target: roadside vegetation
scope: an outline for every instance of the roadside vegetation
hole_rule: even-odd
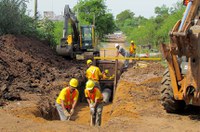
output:
[[[43,20],[35,19],[27,15],[27,6],[26,4],[27,0],[0,0],[0,36],[3,35],[8,34],[19,35],[23,35],[33,37],[35,37],[43,41],[45,41],[51,45],[55,44],[54,31],[54,26],[53,22],[47,19],[41,19]]]
[[[162,43],[169,43],[169,35],[168,37],[169,32],[173,27],[177,21],[181,19],[185,8],[182,4],[182,3],[177,2],[173,7],[168,7],[164,5],[160,7],[156,7],[154,10],[156,16],[148,19],[142,16],[135,16],[135,13],[128,10],[123,11],[119,14],[116,17],[116,24],[120,31],[121,30],[127,37],[127,41],[129,41],[134,40],[136,44],[145,45],[151,44],[154,48],[159,46]]]
[[[135,16],[135,13],[129,10],[125,10],[120,13],[114,18],[105,4],[105,0],[80,0],[73,9],[79,20],[79,25],[90,25],[94,24],[96,31],[96,36],[100,39],[104,38],[104,35],[118,31],[122,31],[127,37],[127,42],[134,40],[136,44],[145,45],[151,44],[154,48],[163,43],[169,43],[169,39],[168,34],[171,29],[176,22],[182,17],[185,8],[181,3],[177,3],[172,7],[168,7],[164,5],[160,7],[156,7],[155,10],[156,16],[150,18],[146,18],[142,16]],[[53,47],[57,44],[59,44],[62,36],[63,21],[59,21],[53,22],[47,19],[35,19],[27,15],[27,11],[26,0],[0,0],[0,35],[9,34],[22,35],[35,37],[39,39],[47,42]]]

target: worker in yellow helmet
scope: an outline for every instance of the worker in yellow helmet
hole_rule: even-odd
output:
[[[136,46],[133,40],[132,39],[129,49],[130,57],[135,58],[136,52]],[[132,61],[133,65],[135,62],[133,59]]]
[[[102,79],[107,80],[105,79],[109,79],[109,75],[107,74],[109,74],[109,70],[108,69],[104,69],[106,70],[102,72]]]
[[[78,100],[79,92],[76,88],[78,87],[78,80],[74,78],[72,78],[69,83],[69,86],[66,87],[62,89],[58,97],[57,97],[55,105],[59,115],[60,119],[60,120],[64,121],[65,120],[70,120],[70,117],[74,114],[74,110],[76,106]]]
[[[101,124],[101,119],[103,107],[103,96],[100,90],[96,87],[95,88],[95,84],[92,80],[88,80],[86,84],[85,92],[85,96],[89,105],[90,109],[91,120],[90,125],[92,126],[96,126],[94,125],[100,126]]]
[[[95,86],[96,86],[100,89],[101,89],[100,86],[99,81],[102,76],[101,70],[99,69],[100,68],[94,65],[93,64],[92,60],[90,58],[88,61],[87,59],[87,63],[88,69],[86,71],[86,78],[89,80],[91,80],[95,82]]]
[[[102,79],[106,80],[110,80],[114,79],[114,73],[111,77],[110,74],[110,73],[108,69],[104,69],[106,70],[102,72]]]

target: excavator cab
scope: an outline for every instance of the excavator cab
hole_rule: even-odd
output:
[[[82,43],[80,43],[82,51],[83,50],[87,50],[85,51],[93,49],[94,43],[93,39],[94,41],[94,33],[93,29],[94,31],[94,26],[82,26],[80,27],[81,29],[81,37],[80,35],[81,39],[80,38],[81,42]]]

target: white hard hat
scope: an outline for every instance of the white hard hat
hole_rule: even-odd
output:
[[[116,49],[119,45],[117,42],[115,45],[115,47]]]

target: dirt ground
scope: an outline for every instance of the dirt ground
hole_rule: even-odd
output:
[[[84,89],[84,72],[86,68],[85,62],[79,62],[71,60],[67,60],[61,57],[57,56],[55,52],[45,44],[32,38],[28,38],[21,36],[16,37],[11,35],[6,36],[0,37],[0,94],[0,131],[4,132],[11,131],[57,132],[64,131],[101,131],[103,132],[112,131],[173,131],[177,132],[181,131],[192,132],[196,132],[200,131],[200,109],[191,107],[185,110],[185,112],[181,114],[169,114],[165,112],[159,100],[160,96],[159,92],[161,79],[164,68],[159,62],[137,62],[137,64],[142,64],[146,67],[140,67],[139,65],[132,67],[132,66],[125,72],[121,76],[118,83],[116,93],[113,102],[105,106],[104,106],[102,118],[102,127],[89,127],[89,109],[86,102],[79,102],[75,113],[70,121],[59,121],[54,105],[55,100],[60,91],[72,77],[78,78],[81,84],[79,90]],[[113,48],[114,43],[109,43],[106,47]],[[115,51],[110,51],[109,55],[115,54]]]

